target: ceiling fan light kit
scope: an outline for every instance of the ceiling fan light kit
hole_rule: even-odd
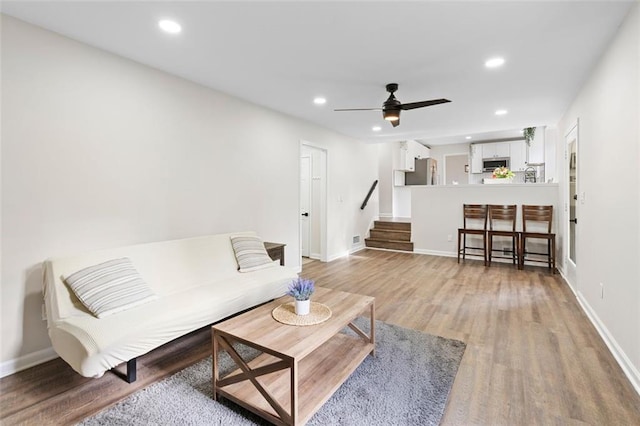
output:
[[[386,89],[390,94],[387,100],[383,103],[382,108],[366,108],[344,109],[336,109],[333,111],[353,111],[376,110],[382,110],[383,114],[383,118],[391,123],[393,127],[397,127],[400,122],[400,112],[403,110],[407,110],[425,107],[445,103],[452,102],[447,99],[437,99],[403,104],[395,97],[394,92],[398,90],[398,83],[390,83],[386,85]]]
[[[383,118],[388,121],[398,121],[399,119],[400,111],[398,110],[385,110],[387,111],[383,111]]]

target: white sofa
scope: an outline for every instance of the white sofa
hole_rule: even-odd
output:
[[[275,264],[271,267],[246,273],[240,273],[229,237],[240,234],[234,233],[137,245],[93,252],[77,256],[46,260],[44,271],[44,296],[49,333],[54,349],[75,371],[86,377],[99,377],[117,365],[127,362],[130,370],[128,380],[135,381],[135,358],[174,339],[243,310],[284,295],[290,282],[298,276],[294,270]],[[159,297],[155,300],[100,319],[89,312],[62,279],[75,271],[113,259],[129,257],[144,280]],[[252,233],[240,233],[244,235],[256,235]]]

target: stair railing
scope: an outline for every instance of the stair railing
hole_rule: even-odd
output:
[[[375,180],[372,185],[361,206],[361,210],[364,210],[372,194],[378,183],[378,180]]]

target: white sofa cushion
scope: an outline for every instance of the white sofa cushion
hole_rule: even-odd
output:
[[[152,291],[142,278],[129,258],[119,258],[84,268],[65,277],[65,281],[85,307],[98,318],[102,318],[148,302],[157,298],[156,294]]]

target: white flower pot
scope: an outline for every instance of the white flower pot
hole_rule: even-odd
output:
[[[305,315],[309,314],[310,310],[310,300],[306,300],[302,301],[298,300],[295,300],[295,313],[298,315]]]

